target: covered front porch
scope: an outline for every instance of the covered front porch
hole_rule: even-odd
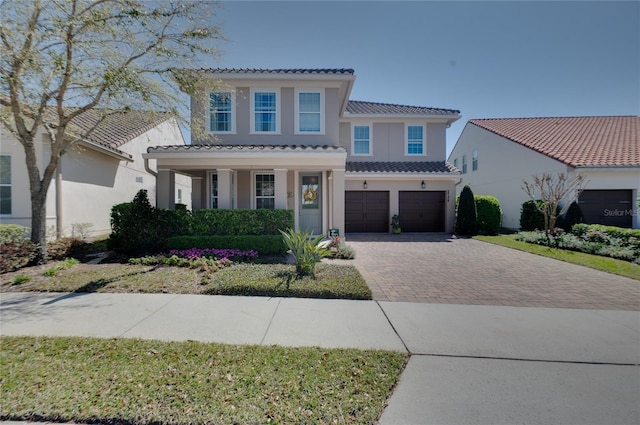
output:
[[[265,146],[233,145],[185,145],[185,146],[151,147],[143,156],[146,161],[155,161],[158,172],[156,187],[157,207],[175,209],[175,174],[189,175],[192,180],[192,208],[251,209],[261,208],[272,209],[289,209],[294,211],[296,229],[303,230],[309,229],[315,234],[328,234],[329,229],[338,229],[340,235],[344,234],[344,196],[346,151],[340,146],[311,146],[289,145]]]

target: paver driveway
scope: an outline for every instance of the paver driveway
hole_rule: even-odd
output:
[[[542,307],[624,310],[640,310],[640,281],[610,274],[588,268],[471,239],[458,239],[447,234],[348,234],[346,240],[356,251],[356,259],[352,262],[359,270],[372,290],[374,300],[459,304],[473,304]]]

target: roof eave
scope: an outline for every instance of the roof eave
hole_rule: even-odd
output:
[[[105,154],[112,157],[129,162],[134,162],[133,156],[124,152],[118,150],[114,150],[93,142],[85,140],[83,140],[79,143],[87,147]]]

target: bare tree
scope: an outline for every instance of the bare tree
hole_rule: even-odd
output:
[[[536,208],[544,216],[545,235],[548,241],[551,242],[551,236],[556,236],[556,223],[559,217],[565,214],[571,204],[579,195],[585,182],[585,177],[577,174],[570,180],[565,173],[560,173],[555,176],[548,173],[544,173],[540,175],[534,175],[532,183],[524,180],[522,188],[532,200]]]
[[[180,89],[187,92],[198,90],[197,82],[192,80],[175,84],[172,74],[173,67],[203,66],[218,54],[216,43],[224,38],[219,27],[211,23],[212,11],[216,4],[205,0],[172,1],[118,0],[1,0],[0,5],[1,22],[0,37],[2,45],[0,56],[0,116],[3,127],[21,143],[25,151],[30,188],[32,218],[31,241],[40,245],[41,260],[46,257],[46,196],[61,155],[76,143],[91,134],[108,114],[121,113],[136,109],[173,112],[178,118],[185,116],[186,101]],[[81,130],[72,123],[74,119],[90,110],[101,115],[93,128]],[[37,160],[38,143],[48,144],[47,158],[41,165]]]

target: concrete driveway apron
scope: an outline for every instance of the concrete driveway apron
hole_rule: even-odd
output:
[[[471,239],[453,237],[448,234],[432,234],[416,233],[399,235],[385,234],[348,234],[345,241],[356,250],[356,259],[352,262],[359,270],[372,290],[374,299],[380,301],[395,301],[456,304],[623,310],[640,310],[640,282],[635,280]]]

